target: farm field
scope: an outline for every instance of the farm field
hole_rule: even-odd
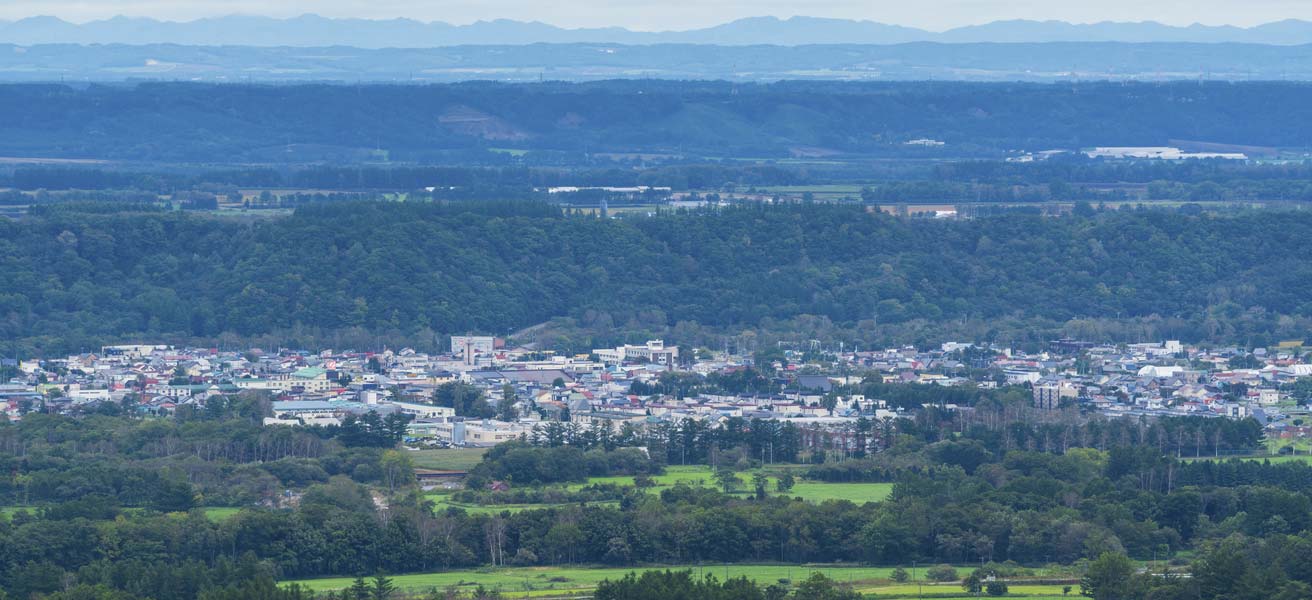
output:
[[[916,578],[907,583],[896,584],[890,581],[894,567],[851,567],[828,565],[688,565],[682,566],[631,568],[588,568],[526,567],[444,572],[394,576],[392,581],[398,589],[415,591],[453,587],[467,590],[479,585],[501,592],[509,597],[551,597],[590,592],[600,581],[618,579],[630,572],[667,568],[673,570],[692,569],[696,577],[711,573],[721,579],[745,576],[765,585],[785,580],[796,582],[804,579],[814,572],[819,572],[835,580],[849,583],[863,593],[892,598],[915,598],[919,595],[938,598],[973,597],[962,590],[959,583],[935,583],[923,581],[923,569],[915,572]],[[1062,585],[1033,585],[1017,584],[1011,586],[1010,597],[1023,597],[1035,600],[1062,597]],[[283,582],[303,584],[316,592],[339,590],[350,586],[351,578],[325,578]],[[968,573],[969,567],[958,567],[960,573]]]
[[[484,448],[453,448],[449,449],[418,450],[409,451],[407,455],[411,458],[415,466],[419,468],[438,470],[465,471],[478,464],[488,449]]]

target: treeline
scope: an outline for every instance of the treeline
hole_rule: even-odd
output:
[[[763,365],[761,369],[749,367],[726,372],[712,372],[705,376],[692,372],[670,371],[660,373],[656,379],[648,381],[635,380],[630,386],[629,394],[647,397],[663,395],[670,395],[680,399],[703,393],[728,394],[769,394],[778,392],[781,386],[779,382],[772,378],[767,370],[769,362],[760,360],[763,354],[759,353],[755,363]]]
[[[585,451],[579,447],[565,446],[542,448],[532,447],[522,442],[507,442],[499,445],[487,453],[479,464],[471,470],[467,479],[468,487],[479,489],[494,481],[502,481],[514,485],[540,486],[544,484],[575,482],[586,482],[589,477],[652,475],[663,472],[662,465],[651,460],[643,450],[634,448],[610,450],[600,449]]]
[[[580,332],[562,341],[562,351],[583,351],[612,342],[685,331],[688,343],[724,341],[723,332],[788,331],[803,318],[850,343],[937,342],[966,327],[970,339],[1011,343],[1016,330],[1042,341],[1065,331],[1096,340],[1145,335],[1150,327],[1125,319],[1151,320],[1154,338],[1224,341],[1260,346],[1303,335],[1312,320],[1308,266],[1298,258],[1312,248],[1312,216],[1296,212],[1243,212],[1218,216],[1149,211],[1108,211],[1061,219],[1015,216],[956,222],[911,222],[851,207],[806,204],[671,212],[616,220],[565,214],[549,205],[529,203],[337,203],[300,208],[291,218],[253,222],[214,219],[192,214],[98,214],[51,209],[19,222],[0,222],[0,276],[9,284],[0,294],[0,333],[25,353],[54,354],[130,337],[175,341],[236,340],[274,334],[280,345],[341,345],[342,339],[383,339],[433,348],[444,334],[505,330],[569,316]],[[738,337],[748,350],[763,340]]]
[[[52,507],[48,510],[119,514],[123,508],[146,508],[163,511],[185,511],[201,505],[218,506],[280,505],[282,492],[328,481],[333,476],[345,476],[359,483],[381,485],[391,477],[405,477],[412,466],[391,448],[404,430],[405,419],[380,419],[373,413],[361,419],[348,418],[341,426],[326,428],[261,427],[260,420],[265,413],[258,399],[215,397],[202,410],[185,404],[172,419],[138,419],[113,404],[104,404],[93,414],[75,416],[29,413],[18,423],[0,426],[0,504]]]
[[[1000,184],[927,181],[910,181],[866,186],[859,194],[852,194],[848,199],[872,204],[923,203],[1044,203],[1048,202],[1129,203],[1147,201],[1222,202],[1306,202],[1312,199],[1312,180],[1258,180],[1238,179],[1192,183],[1158,180],[1139,186],[1122,185],[1117,182],[1105,183],[1071,184],[1061,181],[1038,184]]]
[[[727,579],[721,583],[712,573],[701,579],[694,578],[691,571],[667,571],[644,571],[640,576],[632,573],[617,581],[603,581],[598,587],[594,596],[597,600],[860,600],[865,597],[841,583],[834,581],[820,573],[814,573],[791,591],[786,584],[775,583],[763,586],[745,577]]]
[[[947,181],[998,184],[1046,183],[1059,182],[1074,185],[1089,183],[1128,183],[1144,185],[1165,181],[1193,184],[1208,182],[1245,181],[1312,181],[1312,165],[1300,162],[1276,163],[1256,163],[1232,160],[1131,160],[1091,159],[1079,154],[1059,154],[1047,160],[1022,163],[982,160],[934,163],[927,177],[897,177],[901,179],[931,179]]]
[[[537,167],[515,166],[492,167],[463,165],[443,166],[401,166],[387,167],[336,165],[281,169],[266,168],[185,170],[178,167],[155,171],[112,170],[95,167],[19,167],[6,174],[0,171],[0,187],[11,186],[21,191],[54,190],[131,190],[155,193],[170,193],[178,191],[231,191],[239,188],[344,191],[415,191],[433,187],[438,197],[457,199],[459,191],[483,199],[512,199],[538,188],[561,186],[596,187],[653,186],[681,189],[717,189],[725,185],[800,185],[814,180],[805,169],[771,166],[703,163],[666,165],[648,168],[604,167]],[[290,197],[307,196],[295,192]]]
[[[553,186],[608,187],[669,187],[675,190],[736,191],[771,196],[770,187],[844,183],[866,184],[846,199],[871,204],[890,204],[914,202],[947,203],[1133,202],[1147,200],[1196,201],[1312,201],[1312,167],[1215,160],[1119,162],[1073,156],[1020,165],[994,161],[945,162],[929,166],[918,164],[846,162],[819,166],[758,165],[729,162],[693,162],[645,166],[598,166],[584,164],[560,167],[455,165],[391,166],[320,165],[307,168],[227,168],[202,170],[180,167],[161,167],[157,170],[125,170],[100,167],[19,167],[0,173],[0,187],[10,186],[16,189],[0,193],[0,204],[40,204],[85,199],[156,202],[160,194],[174,194],[178,205],[196,209],[219,193],[233,201],[241,189],[267,190],[263,194],[244,200],[249,207],[293,207],[316,202],[370,199],[383,192],[420,192],[420,196],[441,200],[525,200],[546,198],[542,190]],[[553,198],[578,203],[589,199],[574,195]]]
[[[842,452],[843,461],[820,462],[808,468],[807,478],[833,482],[889,482],[906,472],[929,473],[944,465],[974,473],[983,464],[1014,451],[1064,454],[1076,448],[1090,448],[1110,452],[1109,471],[1114,478],[1130,472],[1145,474],[1141,486],[1166,491],[1177,485],[1213,485],[1232,486],[1276,483],[1285,488],[1304,492],[1309,483],[1300,478],[1312,475],[1312,470],[1250,463],[1176,462],[1180,457],[1221,457],[1259,452],[1263,438],[1261,425],[1252,419],[1236,420],[1195,417],[1146,420],[1087,418],[1071,416],[1055,419],[1012,406],[1000,406],[981,396],[973,410],[946,412],[930,407],[916,413],[916,417],[870,423],[863,440],[858,422],[852,436],[863,449]],[[925,445],[923,453],[898,452],[897,445],[911,440]],[[1126,448],[1143,448],[1138,452],[1126,452]]]
[[[643,455],[657,466],[699,464],[748,467],[753,461],[787,463],[796,461],[801,451],[801,433],[796,424],[769,419],[732,417],[715,426],[703,420],[684,419],[673,422],[648,423],[641,430],[630,423],[623,423],[616,432],[601,424],[585,428],[573,423],[552,422],[536,427],[525,442],[539,448],[555,449],[570,448],[592,451],[604,450],[610,453],[619,448],[645,448]]]
[[[1146,446],[1165,456],[1183,457],[1221,457],[1252,454],[1258,451],[1263,440],[1263,427],[1254,419],[1232,419],[1197,417],[1170,417],[1154,419],[1130,419],[1076,418],[1068,416],[1046,417],[1022,404],[1001,404],[985,395],[977,401],[969,414],[954,414],[933,409],[920,412],[915,419],[906,425],[905,430],[928,442],[946,439],[955,429],[996,453],[1019,449],[1061,453],[1076,446],[1108,450],[1114,447]]]
[[[159,202],[158,196],[152,193],[141,191],[126,191],[120,190],[104,191],[96,190],[84,191],[80,190],[57,193],[44,192],[27,193],[17,190],[0,190],[0,205],[9,206],[19,206],[76,203],[84,207],[92,203],[102,202],[111,203],[121,208],[134,206],[141,207],[154,205]]]
[[[1179,485],[1236,487],[1243,485],[1275,485],[1282,488],[1307,493],[1312,491],[1312,471],[1300,467],[1299,463],[1272,463],[1268,461],[1231,460],[1227,461],[1195,461],[1182,463],[1177,476]]]

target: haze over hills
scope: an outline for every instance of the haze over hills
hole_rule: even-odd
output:
[[[1250,28],[1196,25],[1180,27],[1153,22],[1075,24],[1057,21],[1001,21],[938,32],[877,22],[808,17],[752,17],[702,29],[654,32],[635,31],[619,27],[568,29],[543,23],[508,20],[481,21],[467,25],[400,19],[381,20],[325,18],[314,14],[287,19],[255,16],[226,16],[179,22],[122,16],[79,24],[44,15],[10,22],[0,21],[0,43],[27,45],[59,43],[76,44],[156,44],[270,46],[351,46],[364,48],[561,43],[768,45],[849,44],[897,44],[913,42],[970,43],[995,42],[1026,43],[1049,42],[1174,42],[1294,45],[1312,43],[1312,22],[1289,19]]]
[[[0,44],[0,81],[59,81],[188,80],[218,82],[334,81],[339,82],[448,82],[474,79],[504,81],[631,79],[717,79],[739,81],[811,80],[937,80],[1049,82],[1075,80],[1269,80],[1312,81],[1312,45],[1288,46],[1241,44],[1078,42],[996,44],[952,44],[917,42],[891,45],[754,46],[694,44],[629,45],[579,43],[384,49],[321,47],[192,46],[172,44],[126,45],[47,44],[28,47]]]
[[[598,153],[676,157],[775,159],[828,157],[942,159],[1001,159],[1021,150],[1077,149],[1098,146],[1163,146],[1182,139],[1278,154],[1280,148],[1305,148],[1312,137],[1312,85],[1287,83],[1232,84],[1215,82],[1038,84],[794,82],[759,84],[641,80],[588,83],[515,84],[472,82],[438,85],[224,85],[181,83],[76,86],[0,85],[0,156],[194,163],[283,163],[367,160],[375,150],[387,149],[389,160],[420,163],[458,153],[472,161],[478,151],[494,148],[576,155]],[[939,148],[906,143],[927,138],[944,142]]]

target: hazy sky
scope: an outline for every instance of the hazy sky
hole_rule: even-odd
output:
[[[1182,26],[1192,23],[1250,25],[1290,18],[1312,19],[1312,0],[61,0],[59,0],[0,0],[0,19],[15,19],[35,15],[52,15],[79,22],[118,15],[147,16],[175,21],[232,14],[252,14],[285,17],[308,13],[339,17],[383,18],[402,17],[463,23],[484,19],[538,20],[567,27],[588,27],[618,25],[641,30],[682,29],[705,26],[748,16],[774,15],[782,17],[801,15],[861,19],[914,26],[935,30],[1002,19],[1057,19],[1077,22],[1154,20]]]

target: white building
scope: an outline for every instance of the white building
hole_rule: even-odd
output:
[[[1141,368],[1136,374],[1140,377],[1163,378],[1175,377],[1180,374],[1184,369],[1179,366],[1167,366],[1149,365]]]
[[[455,408],[393,401],[387,403],[389,404],[398,407],[402,413],[413,416],[417,419],[439,419],[444,418],[448,419],[455,416]]]
[[[1209,159],[1248,160],[1247,155],[1240,153],[1189,153],[1173,147],[1098,147],[1084,153],[1091,158],[1103,158],[1124,159],[1128,158],[1162,160]]]
[[[240,378],[233,381],[233,385],[243,390],[263,390],[284,392],[299,388],[305,392],[316,393],[328,391],[339,384],[335,381],[328,379],[326,370],[319,368],[302,368],[293,373],[273,376],[266,378]]]
[[[438,422],[428,421],[412,424],[407,428],[412,434],[429,435],[457,446],[491,447],[501,443],[515,440],[527,435],[533,430],[531,424],[483,420],[485,421],[454,421]]]
[[[601,362],[611,364],[619,364],[627,361],[653,363],[669,366],[674,365],[678,358],[678,347],[666,347],[663,340],[651,340],[640,346],[626,345],[611,349],[594,349],[593,352]]]
[[[452,336],[450,340],[452,355],[464,359],[466,363],[472,364],[473,359],[480,355],[490,355],[495,352],[496,344],[496,338],[491,336]]]

